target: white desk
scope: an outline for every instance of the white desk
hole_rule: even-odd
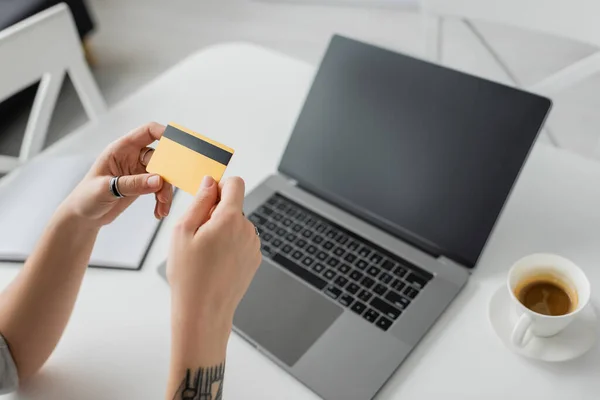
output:
[[[379,399],[563,399],[567,398],[592,399],[600,390],[600,351],[597,347],[578,360],[561,364],[547,364],[529,361],[509,352],[494,334],[487,319],[487,305],[492,292],[503,283],[507,269],[514,260],[526,254],[539,251],[555,252],[571,258],[585,269],[595,290],[593,301],[599,305],[600,294],[600,165],[559,150],[539,146],[533,153],[478,267],[468,285],[381,392]],[[100,123],[87,126],[50,149],[47,153],[98,152],[108,143],[131,128],[150,120],[166,123],[172,120],[220,140],[238,150],[227,172],[245,177],[249,190],[275,169],[310,84],[314,69],[309,65],[251,45],[233,44],[213,48],[192,56],[112,110]],[[163,226],[141,272],[88,270],[72,319],[61,342],[43,371],[18,394],[6,396],[11,399],[80,400],[161,398],[165,390],[169,353],[169,290],[156,271],[157,265],[166,257],[170,232],[178,215],[184,211],[191,198],[183,193],[176,198],[172,214]],[[317,397],[235,335],[231,336],[227,364],[226,399],[313,399]],[[5,286],[17,273],[18,265],[6,264],[0,267],[0,285]]]

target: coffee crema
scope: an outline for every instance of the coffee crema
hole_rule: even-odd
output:
[[[549,274],[539,274],[525,278],[515,286],[514,293],[519,302],[532,311],[541,314],[551,316],[559,316],[568,314],[576,309],[578,301],[577,294],[568,283],[553,275]]]

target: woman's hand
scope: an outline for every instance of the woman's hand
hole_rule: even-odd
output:
[[[165,129],[163,125],[156,123],[150,123],[132,131],[128,134],[111,144],[98,158],[88,173],[63,204],[65,208],[97,227],[110,223],[131,204],[140,195],[155,193],[156,203],[154,213],[156,218],[162,218],[168,215],[171,206],[173,195],[172,186],[157,175],[153,175],[146,172],[146,167],[154,150],[145,147],[161,137]],[[125,198],[116,198],[109,189],[110,179],[118,175],[118,190]]]
[[[174,314],[188,320],[209,318],[211,323],[231,324],[235,309],[245,293],[261,261],[260,242],[254,226],[243,214],[243,204],[245,187],[242,179],[235,177],[223,181],[219,187],[211,177],[205,177],[194,202],[175,229],[168,261],[168,276],[172,291]]]
[[[209,398],[220,399],[222,395],[225,357],[228,339],[232,328],[234,312],[245,293],[261,261],[260,244],[255,227],[243,216],[244,182],[239,178],[226,179],[219,187],[211,177],[205,177],[194,202],[174,230],[168,262],[167,274],[172,290],[172,332],[171,363],[166,399]]]

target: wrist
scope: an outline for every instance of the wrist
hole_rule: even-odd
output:
[[[232,328],[232,318],[226,315],[220,315],[209,312],[202,312],[190,313],[174,307],[172,314],[172,358],[175,363],[191,367],[206,365],[216,365],[222,363],[225,357],[228,341]]]
[[[216,302],[204,301],[190,301],[182,298],[174,293],[172,296],[172,315],[173,321],[183,325],[191,327],[199,325],[202,326],[212,326],[221,331],[225,331],[230,330],[233,323],[233,313],[226,307],[220,307],[216,306]]]
[[[62,226],[67,226],[82,233],[86,233],[97,234],[101,227],[99,224],[77,213],[74,208],[69,205],[68,202],[65,202],[59,206],[54,216],[55,221]]]

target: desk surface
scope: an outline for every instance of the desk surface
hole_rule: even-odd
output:
[[[478,399],[561,399],[566,398],[593,399],[600,390],[600,345],[577,360],[558,364],[541,363],[525,359],[508,351],[494,334],[487,318],[488,301],[494,290],[504,282],[507,270],[516,259],[533,252],[554,252],[571,258],[586,271],[592,283],[594,303],[600,304],[600,164],[539,144],[533,152],[479,263],[466,287],[380,393],[378,399],[433,399],[437,398]],[[109,142],[134,127],[150,120],[164,122],[175,121],[226,143],[237,150],[228,170],[228,174],[244,176],[249,190],[275,169],[315,72],[311,66],[276,53],[250,45],[232,44],[212,48],[192,56],[117,106],[100,122],[89,125],[50,148],[43,156],[79,152],[96,154]],[[178,217],[190,202],[192,196],[182,193],[176,199],[171,216],[165,222],[142,270],[137,272],[90,269],[87,273],[73,316],[62,340],[45,368],[18,393],[5,397],[11,399],[80,400],[161,398],[165,390],[169,355],[169,289],[156,272],[157,265],[166,257],[170,233]],[[314,394],[255,350],[234,333],[230,340],[227,362],[226,399],[317,399]],[[13,264],[0,264],[0,287],[6,286],[17,273],[20,266]]]

